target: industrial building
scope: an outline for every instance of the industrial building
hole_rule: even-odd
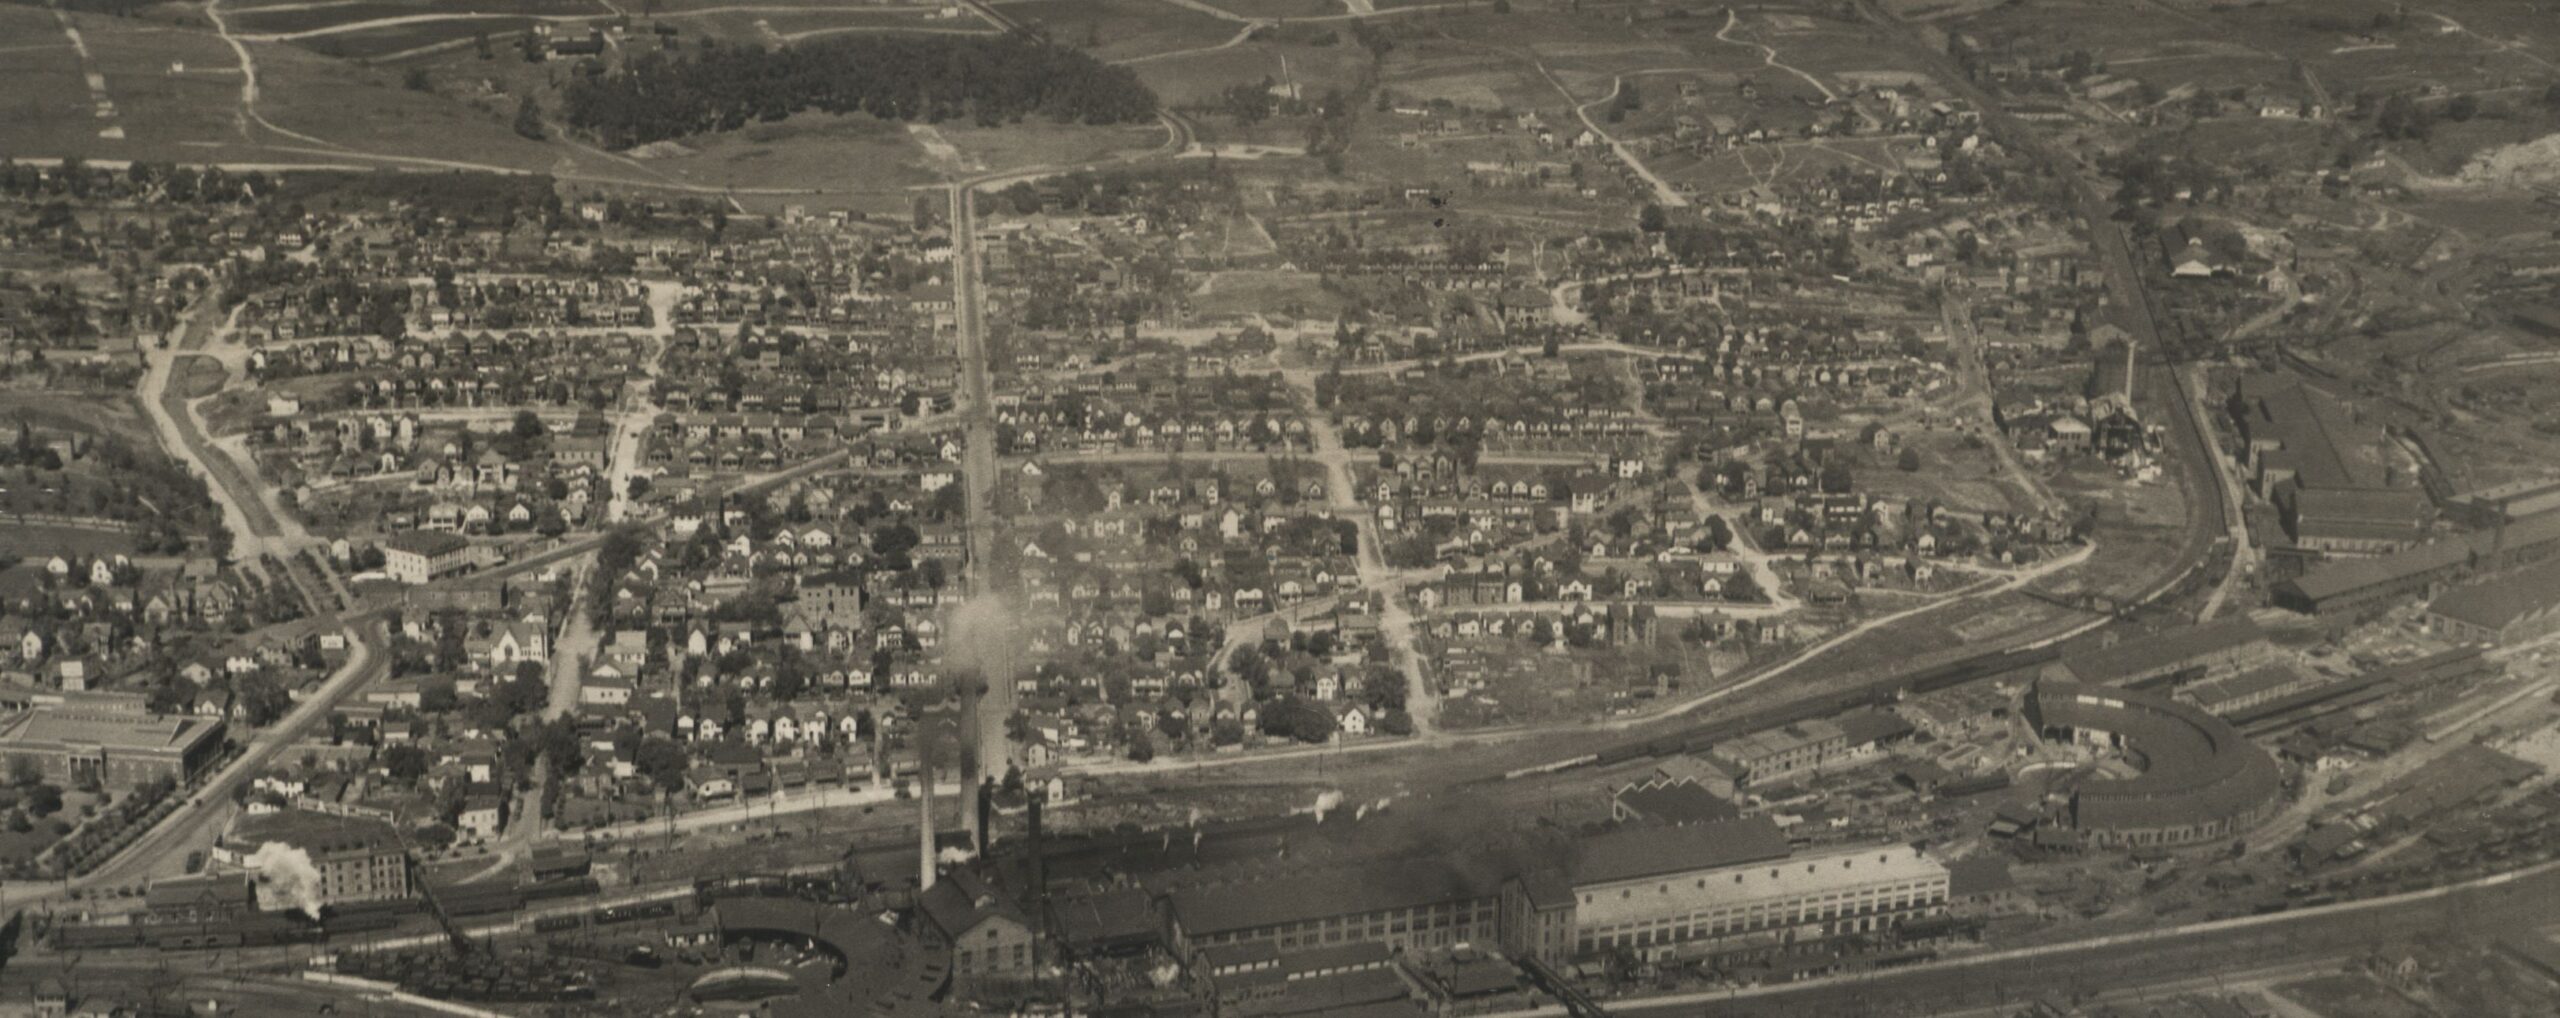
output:
[[[1948,899],[1948,869],[1906,844],[1833,846],[1799,852],[1768,816],[1680,825],[1620,828],[1585,836],[1568,866],[1497,878],[1439,858],[1331,867],[1174,889],[1164,900],[1175,956],[1231,967],[1246,958],[1285,958],[1357,944],[1376,944],[1389,951],[1425,953],[1468,945],[1560,965],[1570,958],[1627,949],[1647,958],[1696,957],[1732,952],[1779,952],[1838,936],[1883,931],[1904,919],[1939,912]]]
[[[1787,779],[1804,776],[1871,758],[1885,746],[1910,735],[1914,729],[1907,720],[1885,711],[1860,711],[1833,719],[1813,719],[1748,734],[1718,743],[1707,750],[1711,758],[1727,766],[1741,787],[1763,787]]]
[[[2292,375],[2262,372],[2241,376],[2230,403],[2232,417],[2246,443],[2244,466],[2256,492],[2277,507],[2284,527],[2298,549],[2330,555],[2374,555],[2399,550],[2424,539],[2430,505],[2423,491],[2393,484],[2383,460],[2384,435],[2333,396]]]
[[[2560,630],[2560,560],[2533,565],[2506,575],[2448,590],[2430,602],[2425,611],[2430,631],[2452,640],[2500,645],[2517,642]]]
[[[1437,949],[1464,943],[1497,944],[1499,882],[1474,880],[1435,860],[1415,860],[1390,864],[1324,867],[1274,877],[1186,887],[1166,895],[1169,939],[1177,956],[1188,957],[1200,949],[1268,941],[1285,952],[1350,943],[1381,942],[1396,950]]]
[[[2071,797],[2068,822],[2094,845],[2160,848],[2194,844],[2236,836],[2272,814],[2282,803],[2283,783],[2280,768],[2271,756],[2224,721],[2192,705],[2138,690],[2095,686],[2047,678],[2037,680],[2026,701],[2027,717],[2047,739],[2139,754],[2144,770],[2133,778],[2085,780]]]
[[[249,861],[267,845],[277,843],[307,854],[310,866],[309,887],[318,905],[405,899],[413,893],[406,857],[397,833],[390,823],[375,819],[288,809],[242,816],[215,844],[213,860],[227,865],[257,869],[259,908],[272,911],[296,907],[297,875],[250,866]]]
[[[2236,674],[2272,660],[2275,652],[2264,631],[2245,617],[2235,617],[2200,625],[2169,630],[2106,645],[2084,647],[2068,651],[2044,672],[2048,676],[2087,684],[2139,688],[2174,685]]]
[[[1682,827],[1617,830],[1584,839],[1573,885],[1577,955],[1626,950],[1649,959],[1704,955],[1739,947],[1777,949],[1801,941],[1881,931],[1904,919],[1939,912],[1947,902],[1949,874],[1945,865],[1907,844],[1834,846],[1797,853],[1773,821],[1764,817]]]
[[[2464,577],[2542,561],[2560,554],[2560,511],[2518,519],[2504,525],[2425,543],[2380,557],[2331,561],[2313,566],[2298,577],[2279,583],[2272,592],[2274,604],[2295,612],[2325,614],[2351,612],[2412,595],[2426,593]]]

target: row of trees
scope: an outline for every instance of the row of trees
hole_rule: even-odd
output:
[[[967,116],[982,126],[994,126],[1036,115],[1064,122],[1111,125],[1153,118],[1158,100],[1130,69],[1105,65],[1085,53],[1040,41],[1010,35],[992,38],[848,37],[811,42],[771,52],[759,47],[712,48],[690,56],[643,55],[612,76],[575,81],[564,94],[565,121],[617,148],[741,127],[751,120],[775,121],[809,108],[832,113],[866,112],[883,120],[943,121]]]

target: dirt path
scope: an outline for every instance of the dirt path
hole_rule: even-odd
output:
[[[285,129],[267,120],[256,108],[260,97],[258,72],[255,58],[243,37],[233,34],[222,8],[222,0],[208,0],[204,11],[219,35],[235,52],[242,80],[239,110],[235,118],[235,124],[244,140],[252,137],[247,125],[251,122],[283,136],[332,150],[340,150],[344,147],[322,139]]]
[[[1733,8],[1728,8],[1726,24],[1714,35],[1718,41],[1732,45],[1756,48],[1762,52],[1764,65],[1794,75],[1819,90],[1828,101],[1837,102],[1840,98],[1832,88],[1815,75],[1781,61],[1775,48],[1755,40],[1746,41],[1732,38],[1730,34],[1738,25],[1738,15]]]

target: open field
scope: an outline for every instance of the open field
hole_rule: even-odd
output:
[[[51,525],[24,522],[12,505],[19,500],[13,491],[0,493],[0,524],[0,557],[12,557],[40,562],[52,556],[84,557],[134,553],[135,543],[130,533],[82,527]]]
[[[1213,45],[1233,37],[1242,26],[1227,20],[1152,0],[1014,0],[993,5],[999,12],[1027,26],[1044,26],[1056,41],[1087,50],[1099,59],[1113,60]]]
[[[905,127],[862,115],[844,116],[804,113],[777,123],[756,123],[740,130],[690,139],[680,155],[640,160],[649,170],[685,181],[727,183],[742,187],[817,188],[840,200],[791,198],[792,202],[828,207],[904,209],[911,200],[909,189],[943,180],[940,166],[913,139]]]
[[[1955,431],[1908,431],[1903,434],[1902,445],[1919,454],[1920,470],[1903,472],[1890,458],[1880,463],[1852,461],[1857,490],[1881,497],[1937,502],[1959,512],[2022,511],[2034,506],[2000,476],[1998,462],[1987,447],[1969,448]]]
[[[141,446],[154,446],[158,439],[130,397],[104,400],[49,393],[14,391],[0,394],[0,424],[12,428],[22,421],[32,427],[90,432],[108,435]]]
[[[1209,5],[1241,17],[1277,20],[1335,16],[1347,13],[1349,7],[1341,0],[1208,0]]]
[[[1211,321],[1222,317],[1275,312],[1299,318],[1328,319],[1338,315],[1342,305],[1341,297],[1322,288],[1315,274],[1283,271],[1228,271],[1212,274],[1190,298],[1196,315]]]
[[[283,44],[247,43],[259,66],[260,112],[293,138],[240,118],[241,80],[234,51],[214,34],[122,19],[81,18],[80,29],[117,114],[111,122],[94,117],[73,49],[43,11],[0,6],[0,35],[30,40],[28,47],[0,54],[0,79],[15,85],[0,117],[0,149],[21,157],[76,155],[92,158],[260,163],[379,163],[365,156],[458,161],[525,171],[553,169],[563,153],[555,147],[517,137],[503,123],[458,103],[401,88],[394,72],[355,67]],[[109,122],[122,129],[123,138],[100,138],[99,127]]]
[[[504,48],[512,38],[544,22],[531,17],[507,16],[494,18],[409,23],[301,38],[293,43],[323,55],[352,60],[373,60],[409,54],[432,47],[467,46],[472,39],[485,36],[490,39],[493,47]]]
[[[1165,103],[1178,108],[1212,102],[1218,93],[1233,85],[1258,83],[1266,79],[1276,84],[1304,82],[1312,95],[1321,95],[1323,83],[1353,80],[1369,59],[1368,53],[1330,28],[1279,29],[1255,40],[1224,49],[1178,54],[1130,64]],[[1314,41],[1329,38],[1336,41],[1318,44]]]
[[[1165,144],[1166,130],[1156,123],[1101,128],[1031,119],[997,128],[984,128],[956,122],[940,125],[934,129],[960,156],[966,170],[981,172],[1045,166],[1068,166],[1109,160],[1125,154],[1148,152]]]

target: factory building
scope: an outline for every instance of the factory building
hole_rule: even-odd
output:
[[[1905,919],[1940,912],[1948,899],[1949,873],[1945,865],[1906,844],[1837,846],[1796,851],[1772,820],[1759,818],[1682,827],[1619,830],[1585,838],[1573,885],[1577,955],[1629,950],[1650,959],[1704,955],[1737,948],[1781,948],[1796,943],[1885,930]]]

